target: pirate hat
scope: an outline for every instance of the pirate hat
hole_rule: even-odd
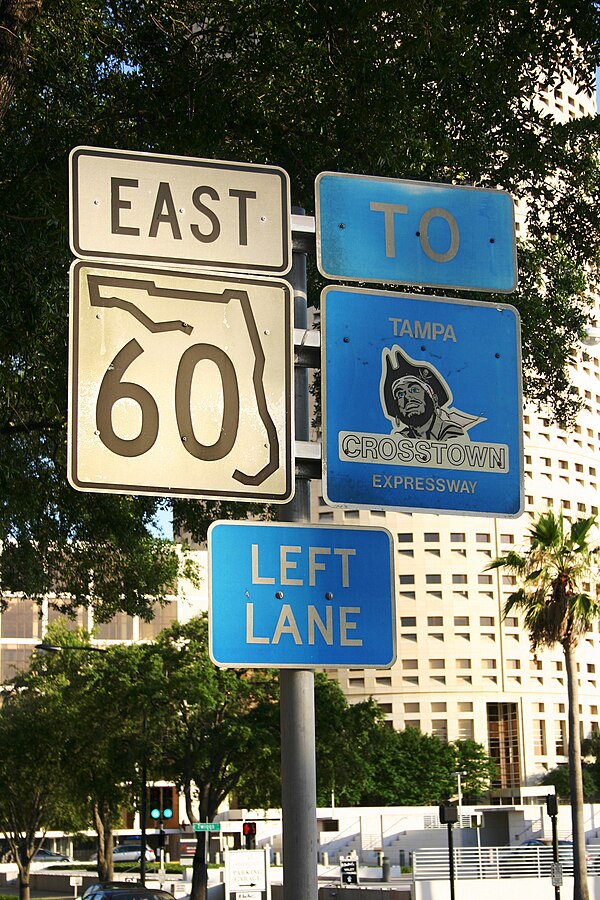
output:
[[[413,360],[396,345],[392,348],[384,351],[385,359],[385,377],[383,385],[383,404],[387,414],[393,420],[397,414],[397,406],[393,393],[393,385],[403,378],[410,377],[422,382],[431,395],[437,399],[438,406],[442,407],[452,399],[450,390],[434,367],[428,364]],[[395,354],[395,364],[393,359]]]

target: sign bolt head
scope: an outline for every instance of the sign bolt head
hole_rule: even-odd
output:
[[[326,600],[332,600],[333,598],[333,593],[329,592],[328,591],[325,595]]]
[[[284,595],[282,591],[277,591],[275,595],[276,598],[279,599],[283,599]]]
[[[340,223],[339,225],[339,229],[343,230],[344,228],[345,230],[345,225],[344,223]]]

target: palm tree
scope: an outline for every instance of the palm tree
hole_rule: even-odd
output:
[[[488,568],[505,568],[519,578],[520,586],[508,599],[503,610],[504,618],[516,609],[523,614],[523,623],[530,636],[532,651],[560,644],[564,650],[568,699],[568,746],[574,861],[574,900],[589,900],[585,855],[585,836],[583,820],[583,799],[576,649],[581,638],[590,629],[594,619],[600,618],[600,607],[597,586],[592,596],[591,585],[598,585],[597,550],[590,545],[590,533],[597,522],[595,516],[575,522],[567,529],[561,512],[557,517],[552,510],[539,515],[529,528],[530,548],[523,556],[513,551],[493,561]]]

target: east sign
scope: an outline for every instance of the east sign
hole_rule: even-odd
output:
[[[243,163],[79,146],[70,153],[70,240],[72,252],[80,258],[158,262],[212,270],[283,275],[291,269],[290,196],[289,177],[282,168]]]
[[[393,547],[391,534],[386,529],[276,523],[216,522],[209,528],[209,608],[211,656],[217,665],[236,667],[316,667],[324,666],[389,667],[395,661]]]

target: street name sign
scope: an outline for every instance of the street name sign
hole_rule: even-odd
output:
[[[478,291],[513,292],[517,286],[514,211],[514,202],[507,192],[460,185],[438,184],[351,174],[324,172],[316,177],[316,209],[317,266],[326,278],[393,284],[446,287]]]
[[[522,512],[522,404],[519,313],[509,305],[329,286],[322,294],[323,497],[329,505],[513,517]]]
[[[221,824],[212,822],[210,823],[205,823],[202,822],[198,823],[193,823],[193,831],[198,832],[220,832],[221,828]]]
[[[385,529],[285,523],[217,522],[209,527],[209,637],[211,657],[217,665],[235,667],[390,667],[395,659],[393,547],[391,534]]]
[[[271,166],[89,147],[76,147],[70,153],[70,241],[72,251],[78,258],[139,261],[213,270],[284,275],[291,269],[290,194],[289,177],[283,169]]]
[[[294,493],[292,379],[293,375],[292,290],[284,280],[191,273],[78,261],[71,266],[68,450],[68,473],[71,484],[79,490],[184,497],[242,499],[286,503]]]

